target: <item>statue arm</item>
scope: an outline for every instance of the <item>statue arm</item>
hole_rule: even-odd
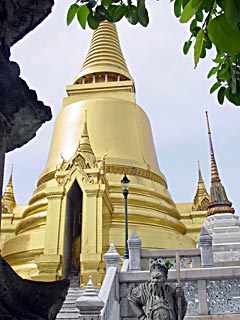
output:
[[[138,319],[143,320],[147,320],[147,317],[143,310],[141,306],[140,306],[134,302],[130,300],[129,299],[129,304],[134,314]]]
[[[129,288],[127,298],[130,306],[135,316],[139,318],[137,319],[143,320],[147,319],[147,317],[143,309],[144,304],[143,299],[144,299],[143,294],[143,293],[140,286],[133,288]]]

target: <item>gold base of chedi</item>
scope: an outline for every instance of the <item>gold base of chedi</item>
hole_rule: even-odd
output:
[[[104,22],[94,33],[90,49],[82,69],[74,84],[67,87],[68,97],[64,99],[63,108],[57,118],[46,168],[39,178],[38,185],[16,230],[16,236],[5,244],[3,254],[21,275],[35,279],[48,280],[67,276],[70,270],[80,268],[82,284],[86,281],[89,274],[93,275],[94,282],[100,285],[104,272],[103,255],[107,250],[112,241],[121,255],[124,249],[124,202],[120,182],[125,172],[131,181],[128,198],[129,234],[135,229],[141,239],[143,248],[178,248],[195,247],[195,242],[186,236],[186,228],[180,220],[180,216],[169,194],[165,177],[159,170],[149,121],[144,111],[135,102],[134,84],[123,59],[115,27],[112,23]]]

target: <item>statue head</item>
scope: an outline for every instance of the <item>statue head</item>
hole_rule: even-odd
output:
[[[152,263],[150,269],[150,274],[151,282],[155,283],[159,283],[162,284],[166,282],[167,281],[168,269],[166,266],[161,264],[157,261],[156,261]]]

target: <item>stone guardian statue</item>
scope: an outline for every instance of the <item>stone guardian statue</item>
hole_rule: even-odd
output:
[[[150,269],[150,280],[134,288],[129,288],[128,296],[128,300],[131,307],[136,317],[141,320],[176,320],[183,319],[186,313],[187,307],[187,303],[184,294],[183,289],[179,285],[175,287],[166,283],[167,279],[168,272],[168,268],[158,262],[153,262]]]

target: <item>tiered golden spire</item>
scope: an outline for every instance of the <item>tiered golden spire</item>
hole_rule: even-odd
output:
[[[194,198],[193,207],[193,211],[203,211],[208,209],[209,201],[209,195],[206,189],[204,181],[203,181],[200,167],[200,163],[198,160],[198,184],[196,193]]]
[[[115,24],[103,20],[98,28],[94,31],[90,47],[85,60],[81,69],[74,82],[75,84],[79,83],[106,82],[112,81],[133,80],[129,72],[122,53],[117,32]]]
[[[209,140],[210,149],[211,163],[211,179],[210,198],[210,202],[208,208],[208,215],[212,215],[218,213],[232,213],[232,214],[236,211],[231,207],[232,203],[228,200],[225,189],[224,188],[221,182],[219,175],[215,158],[214,154],[212,141],[209,120],[207,110],[206,113],[206,118],[208,130]]]
[[[13,213],[13,209],[16,205],[15,197],[14,195],[12,179],[13,179],[13,164],[12,166],[8,183],[6,187],[6,189],[2,198],[3,209],[3,213]]]

